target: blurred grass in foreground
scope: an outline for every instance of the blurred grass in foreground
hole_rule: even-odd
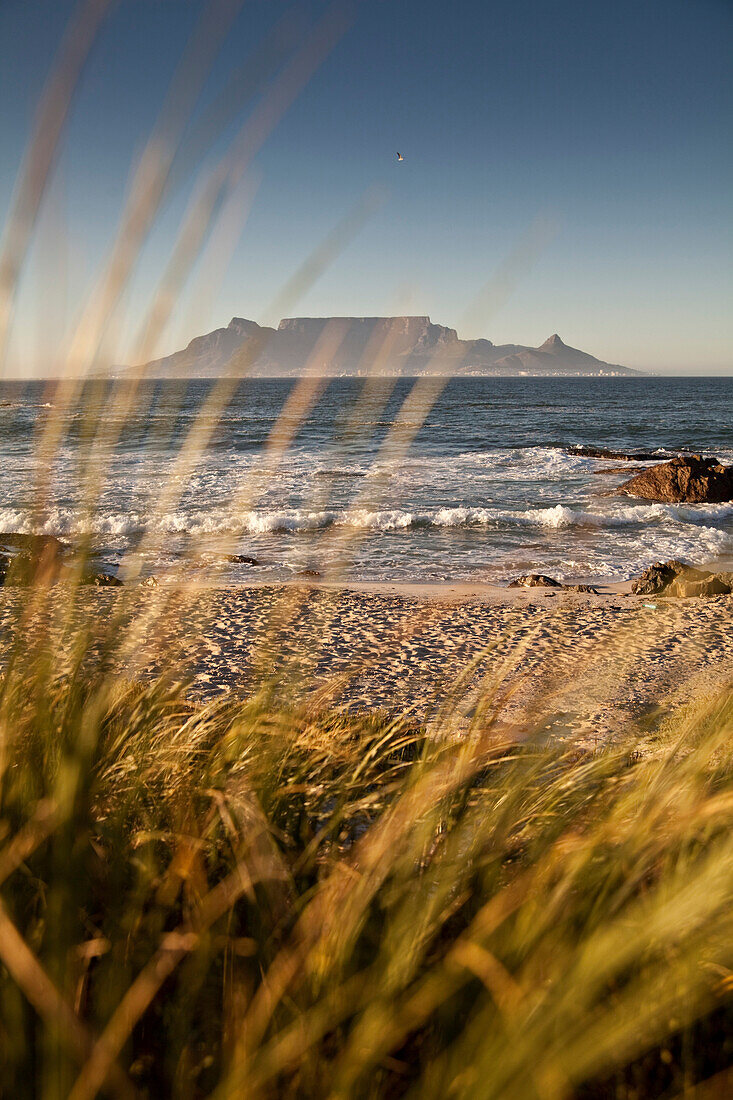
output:
[[[39,571],[22,556],[7,565],[9,578],[26,585],[0,682],[0,1092],[3,1097],[378,1097],[495,1097],[510,1100],[630,1100],[643,1097],[715,1097],[733,1094],[733,831],[733,693],[659,723],[665,739],[645,742],[642,728],[594,754],[545,740],[542,714],[509,736],[502,725],[502,675],[474,706],[469,730],[458,712],[460,684],[427,735],[404,718],[339,713],[299,701],[292,676],[261,684],[254,697],[193,703],[176,656],[161,652],[157,680],[120,679],[166,616],[179,615],[175,596],[146,594],[143,612],[133,612],[144,553],[129,549],[119,569],[126,582],[106,623],[78,621],[79,591],[94,528],[89,522],[74,548],[76,566],[61,585],[50,556]],[[73,435],[83,517],[93,520],[123,428],[148,405],[138,379],[125,377],[108,389],[90,384],[114,363],[117,314],[151,228],[184,169],[220,137],[222,124],[255,101],[217,164],[202,174],[141,328],[139,362],[154,357],[178,295],[208,236],[213,242],[205,291],[213,299],[211,271],[224,273],[236,235],[222,215],[252,183],[253,157],[349,21],[336,3],[304,38],[278,28],[186,135],[186,124],[239,0],[209,0],[140,161],[107,262],[57,355],[52,413],[40,424],[32,479],[36,534],[47,532],[56,462]],[[47,87],[0,245],[0,369],[8,342],[19,280],[81,67],[110,4],[84,0]],[[170,470],[161,470],[159,510],[175,507],[237,382],[251,372],[255,351],[235,360],[199,410]],[[231,550],[237,549],[237,517],[290,445],[322,385],[312,363],[293,391],[254,471],[232,489]],[[444,378],[418,378],[384,439],[373,497],[399,465],[440,393]],[[288,279],[271,308],[276,317],[290,311],[342,248],[372,202],[369,192]],[[386,403],[393,382],[381,377],[390,354],[389,334],[364,362],[364,393],[333,453],[366,432],[368,402]],[[525,271],[546,235],[540,226],[516,246],[477,299],[483,319]],[[293,587],[273,618],[273,635],[294,616],[301,597]],[[159,539],[152,524],[142,548],[154,561]],[[357,535],[341,539],[344,567]],[[50,271],[42,306],[59,285]]]
[[[195,705],[171,675],[143,685],[113,677],[106,648],[70,631],[62,654],[50,635],[16,651],[4,674],[0,704],[0,962],[0,1076],[6,1096],[379,1096],[545,1098],[723,1096],[732,1087],[733,891],[733,692],[667,726],[664,742],[644,743],[642,730],[594,754],[548,743],[530,728],[499,737],[495,699],[484,700],[467,735],[453,736],[450,706],[431,737],[402,719],[309,710],[267,685],[254,698]]]

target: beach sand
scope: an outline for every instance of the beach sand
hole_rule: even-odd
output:
[[[508,589],[485,585],[360,584],[352,586],[313,584],[176,587],[79,590],[80,612],[89,612],[100,628],[123,604],[137,629],[117,667],[126,676],[149,676],[182,659],[191,677],[190,693],[207,700],[224,691],[248,694],[264,679],[273,677],[287,683],[294,696],[305,696],[321,705],[406,713],[435,724],[441,704],[450,699],[452,712],[466,729],[487,698],[502,698],[501,723],[515,729],[538,722],[553,735],[591,742],[611,737],[630,720],[645,716],[652,726],[657,708],[675,709],[713,696],[733,679],[733,596],[680,600],[631,596],[628,584],[602,585],[598,595],[539,589]],[[0,636],[6,648],[13,636],[23,600],[20,590],[3,589],[0,598]]]

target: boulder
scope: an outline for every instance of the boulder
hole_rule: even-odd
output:
[[[704,597],[718,595],[727,595],[731,593],[731,587],[720,574],[711,574],[698,580],[683,575],[674,580],[664,594],[670,596],[674,596],[687,598],[694,597]]]
[[[687,598],[701,596],[726,595],[733,591],[733,574],[704,571],[696,569],[676,560],[665,562],[658,562],[651,566],[638,578],[632,584],[632,592],[637,595],[658,595]]]
[[[597,589],[590,585],[582,583],[577,584],[564,585],[566,590],[578,593],[593,594],[598,594]]]
[[[512,588],[521,587],[538,587],[563,588],[561,583],[547,576],[539,574],[523,575],[511,581],[508,587]]]
[[[241,554],[223,554],[223,560],[229,563],[240,564],[246,564],[252,566],[258,566],[261,564],[259,560],[249,555]]]
[[[619,491],[628,495],[658,502],[673,503],[719,503],[733,500],[733,466],[724,466],[714,458],[705,458],[701,455],[679,456],[669,462],[655,465],[631,478],[620,486]]]
[[[688,568],[683,562],[672,560],[668,562],[657,562],[646,569],[642,575],[634,580],[631,587],[632,593],[639,595],[652,595],[660,593],[666,588],[682,573]]]

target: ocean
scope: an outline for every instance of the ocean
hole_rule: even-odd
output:
[[[337,566],[352,580],[471,581],[502,582],[521,572],[538,571],[571,581],[630,577],[658,559],[729,563],[733,557],[733,504],[671,505],[639,502],[613,492],[627,475],[624,463],[572,454],[574,446],[655,451],[661,459],[680,450],[705,452],[733,464],[733,378],[472,378],[449,380],[421,425],[406,407],[399,451],[389,453],[390,430],[414,382],[400,378],[390,392],[364,393],[361,379],[324,381],[304,422],[281,421],[277,440],[290,443],[282,452],[272,444],[273,428],[287,400],[298,401],[291,380],[255,379],[242,382],[220,416],[207,422],[206,448],[188,471],[181,467],[181,449],[213,388],[211,381],[144,383],[141,406],[128,418],[121,413],[124,390],[92,420],[117,438],[101,461],[89,458],[90,420],[76,407],[62,418],[62,439],[43,502],[37,492],[39,434],[57,412],[58,396],[48,382],[0,384],[0,532],[42,532],[71,537],[89,534],[101,560],[115,565],[130,548],[144,546],[146,571],[163,572],[185,557],[186,568],[203,570],[225,550],[251,556],[261,564],[226,563],[224,580],[285,579],[309,570],[327,573]],[[619,466],[617,475],[597,471]]]

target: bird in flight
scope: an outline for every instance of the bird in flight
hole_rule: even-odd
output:
[[[398,161],[403,161],[404,158],[403,157],[399,152],[396,153]]]

